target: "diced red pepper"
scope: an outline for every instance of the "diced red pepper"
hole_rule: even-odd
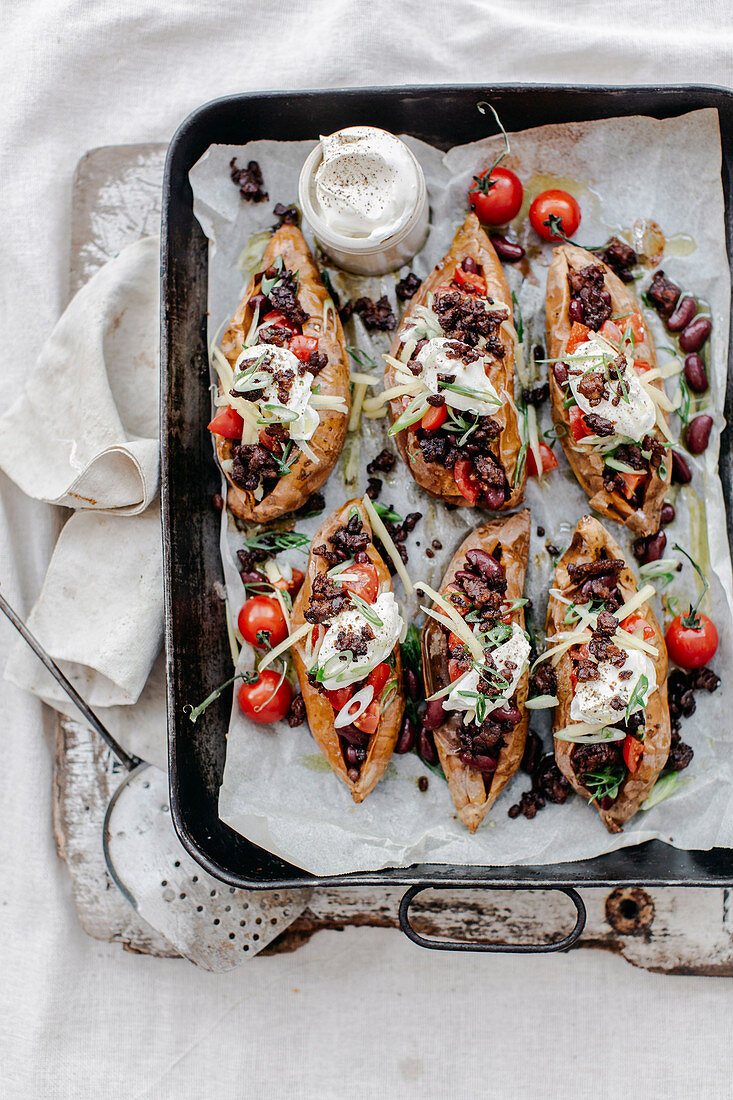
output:
[[[207,426],[211,432],[222,437],[232,439],[241,439],[244,428],[244,423],[242,417],[230,406],[226,406],[221,409]]]
[[[476,272],[467,272],[459,264],[456,268],[453,274],[453,281],[459,286],[465,286],[473,289],[482,295],[486,295],[487,288],[486,281],[483,276]]]
[[[301,362],[308,362],[311,354],[318,350],[318,338],[301,335],[296,335],[291,340],[289,344],[289,349]]]
[[[592,433],[591,432],[585,420],[584,414],[578,405],[574,405],[569,407],[568,412],[570,423],[570,429],[574,440],[577,441]]]
[[[441,427],[443,423],[447,420],[448,414],[446,404],[439,406],[430,406],[420,421],[420,426],[427,431],[434,431]]]
[[[454,464],[453,475],[457,487],[463,496],[471,505],[475,504],[481,492],[481,485],[472,462],[470,459],[460,459]]]
[[[583,324],[578,322],[573,322],[571,330],[565,350],[567,354],[572,354],[580,346],[588,341],[591,330]]]
[[[549,445],[543,442],[539,442],[539,447],[542,464],[542,473],[546,473],[553,469],[558,467],[558,461]],[[538,472],[536,462],[535,455],[532,449],[528,447],[527,454],[527,470],[528,476],[537,476]]]
[[[643,744],[636,738],[627,734],[623,744],[623,758],[628,770],[632,774],[636,774],[643,755]]]

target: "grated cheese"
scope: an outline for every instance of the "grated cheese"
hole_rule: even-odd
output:
[[[483,650],[479,642],[463,619],[444,597],[421,580],[415,583],[416,589],[425,593],[444,611],[450,621],[453,631],[467,647],[473,656],[479,663],[483,662]]]
[[[258,666],[258,672],[262,671],[266,668],[283,653],[289,649],[300,639],[313,629],[313,625],[309,623],[305,623],[291,634],[282,642],[267,653],[260,662]]]
[[[370,499],[366,495],[363,499],[363,504],[373,529],[377,534],[394,565],[396,570],[402,581],[408,595],[413,595],[414,587],[403,562],[384,524],[375,509]]]

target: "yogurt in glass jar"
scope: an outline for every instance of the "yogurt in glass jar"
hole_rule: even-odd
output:
[[[359,274],[381,274],[408,263],[422,245],[427,234],[429,213],[424,175],[418,161],[405,143],[389,132],[369,126],[353,126],[323,137],[304,163],[299,180],[299,202],[319,244],[340,267]]]

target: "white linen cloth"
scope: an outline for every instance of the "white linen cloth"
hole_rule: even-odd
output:
[[[140,957],[85,937],[76,920],[67,871],[54,852],[51,816],[51,763],[40,702],[11,684],[1,683],[3,724],[0,808],[3,866],[0,927],[0,1095],[17,1100],[62,1100],[277,1097],[329,1100],[346,1095],[461,1099],[482,1092],[513,1099],[532,1089],[550,1100],[566,1096],[718,1097],[729,1094],[733,1057],[729,1040],[730,980],[657,976],[592,950],[545,958],[458,956],[420,951],[395,932],[359,929],[323,934],[293,953],[261,959],[228,975],[207,975],[184,963]],[[285,6],[262,0],[237,6],[222,0],[175,4],[136,0],[120,5],[104,0],[30,0],[4,5],[0,151],[4,262],[0,267],[0,410],[10,408],[68,299],[70,182],[77,161],[95,145],[167,140],[188,112],[210,98],[243,90],[434,82],[731,83],[731,21],[729,0],[627,0],[606,4],[544,0],[402,0],[312,0]],[[26,496],[0,474],[0,580],[10,601],[26,614],[40,592],[57,534],[59,511]],[[0,668],[15,642],[15,632],[0,624]],[[492,1042],[476,1038],[474,1019],[485,1005],[502,1007],[478,1016]]]

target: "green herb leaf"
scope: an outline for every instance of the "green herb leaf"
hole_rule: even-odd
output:
[[[644,708],[644,694],[647,690],[649,686],[648,678],[644,674],[640,674],[626,708],[625,715],[625,719],[627,724],[632,714],[637,710]]]

